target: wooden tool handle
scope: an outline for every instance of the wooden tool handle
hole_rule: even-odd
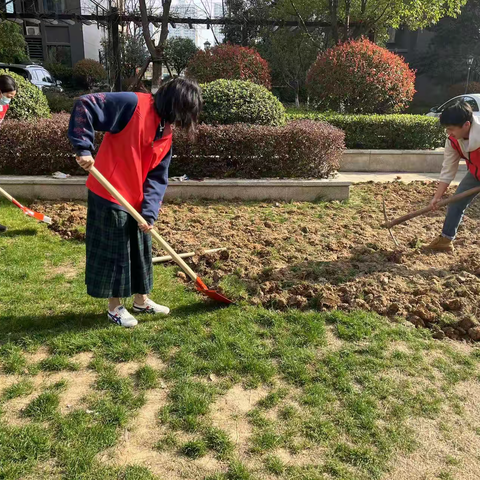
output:
[[[427,213],[432,210],[432,206],[430,205],[393,220],[382,225],[382,226],[386,228],[390,228],[394,226],[405,222],[411,219],[419,216],[423,214]],[[441,201],[437,203],[437,208],[439,208],[458,201],[464,198],[480,193],[480,187],[476,187],[461,193],[453,196],[447,199]]]
[[[0,193],[4,196],[11,202],[13,202],[13,197],[0,187]]]
[[[171,256],[161,256],[159,257],[154,257],[152,261],[154,262],[152,263],[161,263],[173,260]],[[201,255],[215,253],[220,251],[224,251],[227,249],[224,247],[220,248],[213,249],[207,250],[206,250],[201,253]],[[198,254],[196,253],[198,252],[188,252],[186,253],[178,254],[182,259],[192,257]]]
[[[125,208],[139,224],[148,225],[148,223],[128,202],[94,166],[88,170],[108,192]],[[159,234],[154,228],[149,232],[156,241],[161,245],[163,249],[167,251],[172,258],[180,267],[193,281],[197,281],[197,276],[193,270],[189,267],[173,249]]]

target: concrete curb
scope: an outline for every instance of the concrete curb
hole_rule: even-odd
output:
[[[444,149],[438,149],[436,150],[349,150],[344,152],[340,165],[339,172],[393,172],[416,173],[440,173],[442,166]],[[465,162],[460,163],[460,170],[466,170]]]
[[[318,199],[327,200],[348,200],[351,182],[332,179],[312,180],[289,180],[270,179],[250,180],[246,179],[216,180],[209,179],[201,181],[170,182],[166,195],[164,200],[177,199],[189,199],[193,198],[235,200],[250,200],[313,201]],[[12,196],[29,199],[60,200],[87,200],[87,190],[85,186],[86,177],[72,177],[65,179],[55,179],[50,177],[34,176],[0,176],[0,183]]]

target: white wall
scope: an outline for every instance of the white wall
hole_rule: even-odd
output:
[[[102,27],[98,28],[96,24],[90,25],[82,25],[84,49],[85,58],[99,61],[99,51],[101,48],[101,41],[106,35],[106,30]],[[88,0],[80,0],[82,14],[95,14],[96,12],[95,6]],[[96,0],[107,9],[108,7],[108,0]],[[99,13],[102,14],[101,10]]]
[[[93,59],[99,62],[99,51],[101,48],[101,42],[105,35],[104,31],[106,31],[101,27],[99,28],[94,24],[90,25],[82,25],[85,58],[89,59]]]

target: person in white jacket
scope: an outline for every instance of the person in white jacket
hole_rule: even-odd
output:
[[[472,188],[480,187],[480,122],[478,118],[473,116],[472,108],[463,100],[443,111],[439,121],[445,126],[448,136],[445,146],[444,160],[437,190],[431,202],[432,208],[436,209],[439,202],[458,172],[459,163],[462,158],[466,161],[469,170],[457,188],[456,195]],[[472,195],[449,205],[441,235],[434,239],[426,248],[433,251],[454,252],[453,243],[465,211],[477,195]]]

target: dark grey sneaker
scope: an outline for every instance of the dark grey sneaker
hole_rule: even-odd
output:
[[[3,233],[7,231],[7,227],[2,225],[0,225],[0,233]]]

